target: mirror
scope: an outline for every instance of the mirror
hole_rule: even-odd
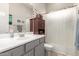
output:
[[[30,30],[29,20],[31,17],[33,13],[33,11],[32,6],[27,3],[23,4],[25,3],[11,3],[7,4],[9,3],[3,3],[5,4],[1,3],[0,6],[0,33],[9,33],[12,32],[17,33],[21,32],[19,33],[24,32],[29,32]],[[1,29],[1,27],[2,27],[2,28]]]

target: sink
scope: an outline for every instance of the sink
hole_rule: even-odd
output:
[[[21,40],[27,39],[25,40],[29,39],[33,38],[32,39],[35,37],[34,34],[25,33],[27,34],[23,33],[15,33],[14,35],[14,39]]]
[[[14,39],[20,40],[24,40],[32,38],[29,36],[17,36],[19,37],[14,37]]]

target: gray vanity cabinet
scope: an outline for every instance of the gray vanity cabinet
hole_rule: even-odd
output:
[[[41,39],[34,40],[25,44],[21,45],[22,46],[16,47],[14,48],[9,50],[2,53],[0,53],[0,56],[44,56],[44,51],[45,53],[44,48],[44,38],[39,38]]]
[[[8,52],[4,52],[0,54],[0,56],[11,56],[11,54],[12,56],[11,51],[6,51]]]
[[[4,52],[0,54],[0,56],[20,56],[24,54],[24,45],[17,47],[10,50]]]

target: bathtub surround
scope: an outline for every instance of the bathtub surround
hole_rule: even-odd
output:
[[[75,55],[75,42],[76,36],[75,38],[76,32],[76,21],[77,15],[76,17],[77,12],[76,14],[76,8],[75,7],[71,8],[60,10],[55,12],[54,13],[52,9],[52,12],[51,12],[45,16],[46,20],[45,18],[46,23],[45,27],[46,25],[46,30],[45,28],[46,32],[46,42],[49,44],[53,45],[57,51],[62,52],[66,55]]]
[[[79,50],[79,7],[78,5],[77,12],[77,19],[76,30],[76,38],[75,45],[77,50]]]

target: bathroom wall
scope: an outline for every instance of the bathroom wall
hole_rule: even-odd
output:
[[[46,24],[45,27],[46,25],[46,42],[54,46],[55,50],[65,54],[68,55],[74,55],[75,53],[75,38],[76,30],[75,32],[76,28],[76,17],[77,19],[76,14],[76,8],[74,7],[72,8],[71,8],[60,10],[55,12],[51,12],[44,16]]]
[[[31,17],[33,12],[32,8],[27,5],[29,4],[26,5],[22,3],[10,3],[9,6],[9,11],[11,15],[12,13],[13,17],[13,24],[16,25],[17,23],[18,18],[19,20],[23,20],[25,23],[24,22],[25,27],[23,28],[27,29],[24,31],[28,32],[30,27],[29,26],[28,24],[29,20],[30,16]],[[15,29],[15,31],[16,31],[16,30]]]
[[[9,4],[7,3],[0,3],[0,35],[1,33],[5,33],[9,32],[9,24],[8,26],[9,22],[8,18],[9,12]]]

